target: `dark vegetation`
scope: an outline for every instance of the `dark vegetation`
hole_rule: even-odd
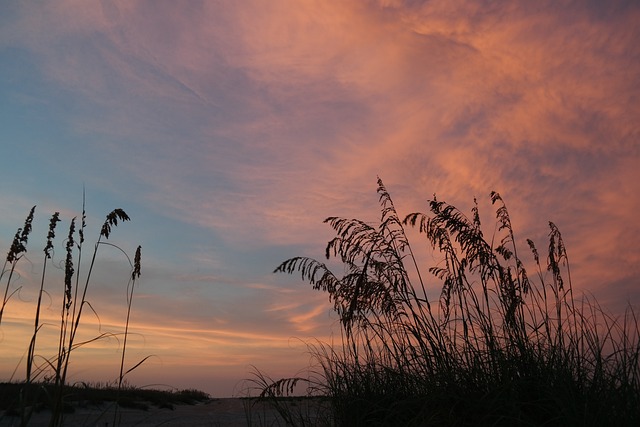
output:
[[[506,206],[499,193],[491,192],[491,202],[496,208],[496,221],[485,235],[476,202],[469,216],[435,197],[429,203],[429,214],[413,213],[401,219],[381,179],[377,183],[382,216],[377,227],[356,219],[331,217],[324,220],[337,232],[326,248],[326,257],[339,259],[344,274],[338,275],[324,263],[308,257],[294,257],[277,266],[276,272],[298,273],[316,289],[327,293],[341,322],[342,342],[337,346],[320,343],[309,346],[317,364],[308,376],[273,380],[259,373],[253,382],[261,387],[260,398],[279,404],[278,398],[289,395],[303,382],[309,387],[309,393],[329,396],[331,417],[324,420],[326,424],[344,426],[636,426],[640,425],[640,331],[637,316],[631,307],[618,317],[603,310],[594,298],[573,294],[568,255],[559,229],[549,221],[548,243],[542,252],[528,239],[528,252],[518,247]],[[435,265],[426,267],[416,258],[405,229],[413,228],[423,237],[433,254]],[[427,276],[434,277],[442,284],[439,298],[427,294]],[[525,270],[524,252],[533,268]]]
[[[6,410],[1,416],[18,416],[20,425],[26,426],[35,410],[47,409],[51,411],[50,426],[63,425],[64,414],[72,409],[75,402],[117,401],[114,419],[115,424],[118,406],[135,406],[143,409],[147,402],[175,402],[202,398],[197,393],[187,391],[173,394],[167,392],[137,389],[127,386],[124,380],[127,374],[141,365],[147,358],[138,361],[129,368],[125,367],[129,322],[135,286],[141,274],[141,246],[137,247],[132,261],[125,251],[107,240],[118,223],[131,220],[123,209],[115,209],[107,215],[87,260],[85,243],[86,216],[83,202],[82,218],[70,220],[64,243],[64,260],[54,263],[53,259],[57,225],[61,221],[59,213],[55,212],[51,217],[42,256],[42,269],[34,312],[33,330],[24,361],[24,379],[0,384],[0,408]],[[89,340],[77,341],[76,336],[86,312],[99,318],[95,307],[88,298],[91,278],[99,251],[103,246],[108,246],[122,253],[131,266],[131,272],[124,289],[126,293],[127,309],[124,333],[101,333]],[[83,346],[107,338],[114,338],[122,343],[119,375],[113,386],[95,387],[72,385],[67,381],[71,356]],[[12,298],[20,293],[22,287],[14,285],[19,274],[18,265],[27,253],[27,246],[32,229],[35,210],[35,205],[28,214],[23,227],[17,230],[0,275],[0,283],[5,282],[4,294],[0,308],[0,326],[7,306]],[[57,352],[53,354],[41,354],[38,350],[38,339],[50,329],[44,330],[41,315],[43,297],[55,302],[55,294],[50,289],[62,290],[59,301],[59,325],[54,337],[45,337],[57,341]],[[63,283],[50,284],[47,268],[51,266],[62,269],[64,273]],[[15,372],[20,370],[18,365]]]
[[[206,393],[196,390],[165,390],[140,388],[127,385],[87,384],[67,385],[64,390],[64,411],[73,412],[76,407],[97,406],[114,403],[121,407],[148,410],[151,406],[162,408],[173,409],[174,405],[186,404],[191,405],[209,400],[210,396]],[[12,382],[10,383],[0,383],[0,410],[5,410],[5,416],[20,416],[20,395],[25,393],[25,384],[21,382]],[[50,383],[31,383],[29,387],[29,395],[34,396],[30,404],[38,411],[51,409],[51,397],[56,394],[55,385]]]
[[[309,346],[316,363],[305,376],[274,380],[258,371],[252,382],[260,390],[257,402],[270,402],[287,425],[386,426],[640,426],[640,325],[632,306],[616,317],[603,309],[593,297],[573,294],[568,255],[559,229],[549,222],[548,244],[543,252],[527,239],[529,271],[517,244],[509,214],[500,194],[491,193],[491,201],[496,208],[496,221],[485,235],[476,203],[468,216],[435,197],[429,203],[429,214],[413,213],[401,219],[383,183],[378,181],[381,221],[375,226],[360,220],[331,217],[325,220],[337,234],[326,246],[326,257],[338,260],[343,274],[337,275],[324,263],[308,257],[295,257],[284,262],[274,271],[300,275],[316,289],[327,293],[339,317],[342,339],[338,346],[318,342]],[[52,215],[46,240],[32,335],[24,359],[24,380],[0,383],[0,417],[18,416],[20,425],[27,425],[34,411],[50,410],[50,426],[64,425],[64,414],[80,405],[115,404],[113,424],[118,425],[118,407],[143,409],[207,400],[209,396],[199,391],[164,391],[129,387],[125,376],[148,359],[126,363],[126,346],[134,291],[141,272],[141,247],[137,248],[132,261],[121,248],[107,241],[114,227],[130,218],[119,208],[108,214],[89,257],[83,262],[85,219],[84,208],[81,220],[71,219],[64,245],[64,283],[48,284],[47,266],[51,265],[59,213]],[[126,287],[127,314],[123,333],[102,333],[86,342],[75,339],[84,311],[98,316],[87,295],[99,249],[106,245],[121,251],[132,267]],[[67,377],[70,356],[87,343],[111,337],[122,343],[119,376],[112,385],[69,384]],[[35,206],[14,238],[0,276],[6,284],[0,312],[0,326],[8,304],[21,288],[15,286],[18,264],[25,254],[34,216]],[[38,339],[44,332],[41,316],[42,296],[56,300],[48,288],[61,289],[57,354],[49,355],[38,352]],[[407,228],[415,228],[432,252],[435,265],[426,268],[418,259],[406,235]],[[438,299],[428,294],[434,279],[442,283]],[[302,384],[313,398],[291,399]],[[250,410],[256,401],[248,400]]]

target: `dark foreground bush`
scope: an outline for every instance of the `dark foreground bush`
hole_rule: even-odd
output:
[[[318,365],[319,380],[309,386],[332,398],[332,424],[346,426],[428,425],[433,426],[640,426],[640,347],[638,318],[630,307],[620,318],[606,313],[594,299],[573,296],[567,253],[559,229],[550,222],[548,249],[543,257],[531,240],[527,240],[535,271],[535,279],[530,278],[519,253],[507,208],[499,194],[491,193],[491,201],[496,207],[497,223],[485,237],[476,203],[469,218],[453,206],[435,198],[429,202],[430,214],[412,213],[401,220],[382,181],[377,180],[382,217],[377,228],[357,219],[330,217],[325,220],[337,233],[326,247],[326,258],[339,258],[346,273],[338,277],[323,262],[300,256],[283,262],[275,272],[298,273],[316,289],[326,292],[340,318],[342,341],[340,348],[317,344],[310,346]],[[413,226],[427,239],[437,263],[427,271],[443,283],[438,300],[428,297],[425,272],[416,258],[404,228]],[[263,396],[280,396],[286,393],[293,378],[264,384]]]

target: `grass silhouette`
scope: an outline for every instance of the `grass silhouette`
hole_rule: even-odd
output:
[[[337,346],[319,342],[308,345],[316,363],[307,374],[275,380],[257,370],[251,382],[259,391],[258,400],[272,403],[283,422],[290,425],[405,426],[635,426],[640,425],[640,324],[631,306],[619,317],[606,312],[593,297],[574,295],[567,251],[559,229],[550,221],[547,247],[542,255],[532,240],[527,240],[532,266],[528,271],[517,244],[508,210],[500,194],[493,192],[490,197],[496,211],[496,221],[485,235],[476,200],[469,216],[435,197],[429,203],[429,214],[415,213],[400,217],[382,180],[377,179],[381,218],[376,226],[357,219],[330,217],[324,220],[337,234],[326,246],[325,256],[339,260],[344,273],[337,275],[325,263],[309,257],[295,257],[282,262],[274,272],[300,275],[316,289],[327,293],[340,322],[341,340]],[[76,398],[117,403],[112,424],[119,424],[117,406],[139,407],[142,401],[201,401],[209,396],[192,390],[172,396],[153,391],[136,390],[128,386],[125,376],[145,362],[145,358],[127,368],[126,349],[135,286],[141,274],[141,247],[137,248],[132,261],[124,250],[108,241],[114,227],[130,218],[121,208],[107,214],[90,256],[88,269],[82,262],[86,221],[83,202],[82,220],[71,219],[65,243],[64,282],[60,305],[57,355],[38,354],[38,339],[44,332],[40,315],[42,297],[47,291],[47,266],[51,261],[59,214],[52,214],[47,234],[31,339],[26,354],[24,381],[1,384],[1,408],[20,417],[20,425],[28,425],[32,413],[44,405],[51,409],[50,426],[63,425],[68,403]],[[104,333],[80,342],[77,333],[85,309],[97,314],[87,296],[99,249],[106,245],[120,250],[132,267],[126,290],[127,300],[125,326],[122,334]],[[70,355],[85,344],[108,337],[122,338],[119,376],[113,384],[102,388],[67,383]],[[17,266],[26,253],[35,211],[35,206],[15,235],[0,275],[6,283],[0,313],[0,326],[6,306],[21,288],[14,288]],[[409,227],[425,238],[437,262],[426,269],[415,253],[406,232]],[[435,299],[428,293],[427,275],[441,282],[440,295]],[[302,385],[313,399],[289,399]]]
[[[129,333],[129,321],[135,283],[140,278],[141,262],[141,246],[137,248],[133,262],[121,248],[107,241],[114,227],[120,222],[129,221],[129,217],[123,209],[115,209],[107,215],[94,246],[87,272],[81,270],[86,222],[84,203],[82,217],[78,227],[74,218],[70,221],[69,230],[65,244],[64,281],[64,291],[62,297],[57,351],[56,355],[43,355],[37,353],[37,337],[43,333],[40,315],[43,294],[48,293],[46,289],[47,275],[47,265],[52,262],[53,243],[57,224],[60,220],[58,211],[52,215],[49,225],[44,253],[44,259],[34,318],[34,327],[26,355],[26,367],[25,378],[23,382],[3,384],[3,390],[14,390],[9,394],[14,399],[10,401],[2,401],[3,406],[19,413],[21,426],[27,425],[34,410],[44,405],[51,409],[50,426],[63,425],[65,406],[65,399],[73,388],[67,382],[68,369],[72,353],[86,344],[109,337],[123,336],[123,343],[119,377],[117,383],[116,402],[124,383],[125,375],[139,366],[146,358],[125,371],[125,358],[127,337]],[[88,309],[97,315],[87,296],[99,249],[106,245],[114,247],[124,254],[132,269],[127,288],[127,314],[124,334],[102,333],[88,340],[77,342],[76,338],[84,310]],[[23,227],[17,230],[0,275],[0,280],[6,280],[4,295],[0,309],[0,326],[6,306],[11,299],[21,288],[13,289],[17,265],[27,252],[27,246],[35,211],[35,205],[28,214]]]
[[[337,234],[326,246],[326,258],[338,258],[346,272],[339,277],[322,262],[309,257],[295,257],[282,262],[274,272],[298,273],[316,289],[327,293],[340,319],[342,343],[336,347],[321,343],[309,345],[316,362],[314,380],[299,377],[268,381],[265,375],[257,376],[263,398],[274,400],[290,393],[296,383],[307,382],[313,393],[330,397],[332,415],[330,425],[348,426],[426,425],[433,426],[603,426],[640,426],[640,330],[636,314],[630,306],[622,316],[613,317],[588,296],[574,298],[567,252],[559,229],[550,221],[548,249],[543,259],[532,240],[527,240],[536,274],[530,278],[518,249],[507,207],[498,193],[491,193],[491,201],[496,208],[496,223],[490,235],[484,234],[476,201],[469,217],[451,205],[434,198],[429,203],[430,214],[412,213],[401,219],[383,182],[378,178],[378,194],[382,212],[377,228],[360,220],[331,217],[325,220]],[[415,228],[427,241],[438,261],[426,271],[442,282],[439,299],[428,296],[424,268],[416,257],[406,234],[406,227]]]

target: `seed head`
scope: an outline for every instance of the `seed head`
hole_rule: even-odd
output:
[[[55,237],[55,230],[56,224],[60,221],[59,216],[59,212],[55,212],[52,216],[50,221],[49,228],[47,236],[47,242],[44,250],[46,258],[51,258],[51,250],[53,249],[53,245],[52,241]]]

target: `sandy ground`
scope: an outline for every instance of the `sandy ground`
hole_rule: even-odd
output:
[[[275,409],[270,405],[245,399],[233,398],[222,398],[195,405],[176,405],[173,410],[151,407],[148,411],[118,408],[118,421],[115,425],[124,427],[179,426],[191,426],[195,427],[214,426],[222,427],[243,426],[283,426],[288,425]],[[114,426],[114,408],[105,405],[101,407],[76,408],[75,412],[71,414],[65,414],[64,426],[92,426],[109,427]],[[317,403],[301,402],[288,403],[294,417],[303,417],[307,420],[322,418],[325,412]],[[43,411],[33,415],[28,425],[36,427],[47,426],[51,415],[49,411]],[[0,427],[20,426],[20,418],[0,415]]]

